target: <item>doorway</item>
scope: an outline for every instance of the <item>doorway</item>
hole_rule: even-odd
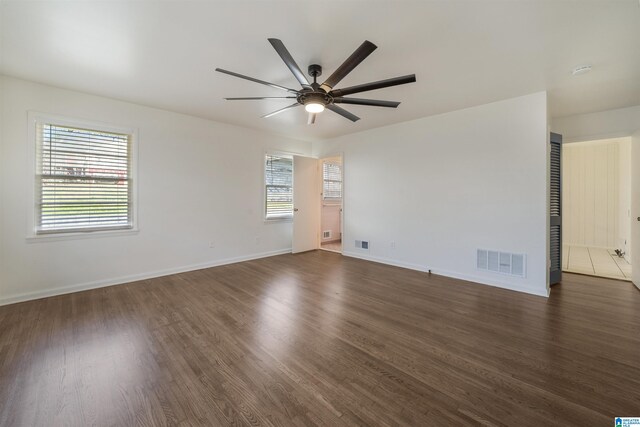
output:
[[[321,202],[320,241],[320,248],[329,251],[342,253],[342,237],[343,229],[342,225],[343,199],[343,163],[341,155],[324,158],[319,160],[322,177]]]
[[[562,271],[630,281],[632,277],[631,248],[631,138],[616,138],[563,144],[562,153],[562,265]]]

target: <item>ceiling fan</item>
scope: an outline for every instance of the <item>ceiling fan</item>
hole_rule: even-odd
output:
[[[378,47],[369,41],[364,41],[331,75],[324,83],[318,84],[316,80],[322,73],[322,67],[317,64],[308,65],[308,73],[313,79],[313,83],[309,82],[280,39],[268,38],[271,44],[301,85],[302,90],[296,90],[219,68],[215,71],[251,81],[289,92],[291,96],[273,97],[253,97],[223,98],[228,100],[296,99],[295,103],[265,115],[261,117],[266,118],[302,105],[309,114],[308,124],[315,123],[316,115],[326,108],[354,122],[360,118],[335,104],[348,104],[396,108],[401,102],[344,97],[348,95],[393,86],[415,82],[416,78],[414,74],[367,83],[340,89],[333,88]]]

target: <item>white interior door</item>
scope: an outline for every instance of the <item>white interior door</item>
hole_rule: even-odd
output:
[[[640,130],[632,136],[631,159],[631,214],[631,257],[633,283],[640,289]]]
[[[319,170],[318,165],[318,159],[299,156],[294,156],[293,161],[293,197],[294,203],[293,226],[292,253],[295,253],[318,249],[319,245],[320,213],[320,197],[318,191]]]

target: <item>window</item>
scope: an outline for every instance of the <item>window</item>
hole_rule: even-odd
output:
[[[36,121],[36,203],[35,234],[94,231],[133,228],[132,189],[131,167],[132,163],[132,134],[110,132],[63,125],[50,122]]]
[[[291,156],[265,155],[265,183],[266,187],[265,196],[265,219],[277,219],[292,218],[293,214],[293,189],[292,185],[293,179],[293,160]]]
[[[323,200],[340,200],[342,197],[342,172],[340,164],[325,162],[323,164]]]

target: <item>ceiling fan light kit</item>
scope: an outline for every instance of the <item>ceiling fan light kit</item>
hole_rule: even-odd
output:
[[[314,79],[311,84],[282,42],[278,39],[270,38],[268,40],[300,84],[302,89],[296,90],[219,68],[215,71],[289,92],[290,96],[274,97],[255,97],[223,98],[227,100],[256,100],[279,99],[296,99],[295,103],[263,116],[264,119],[302,105],[309,114],[307,124],[314,124],[317,114],[323,112],[326,108],[354,122],[361,118],[334,104],[347,104],[396,108],[401,102],[354,98],[345,98],[346,95],[415,82],[416,78],[414,74],[353,86],[341,89],[332,89],[378,47],[369,41],[364,42],[329,76],[325,82],[318,84],[317,79],[322,73],[322,67],[316,63],[308,66],[308,74]]]
[[[312,102],[308,102],[304,104],[305,106],[305,110],[310,113],[319,113],[323,112],[325,108],[323,103]]]

